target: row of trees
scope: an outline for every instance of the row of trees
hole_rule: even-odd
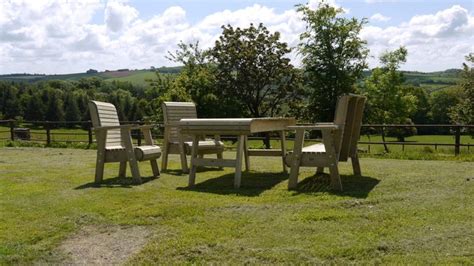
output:
[[[46,120],[55,121],[88,119],[87,104],[88,99],[104,100],[116,104],[121,120],[149,120],[161,121],[161,103],[166,100],[179,101],[195,101],[200,117],[232,117],[293,116],[308,122],[331,121],[334,113],[337,97],[343,93],[361,93],[368,97],[365,119],[369,123],[474,123],[473,68],[467,64],[474,63],[474,55],[469,56],[462,72],[462,82],[457,89],[442,91],[429,95],[420,87],[404,85],[404,78],[398,67],[406,61],[408,52],[404,47],[383,53],[380,57],[381,66],[372,70],[370,76],[364,79],[362,75],[367,66],[368,51],[366,42],[359,37],[361,29],[367,21],[354,18],[345,18],[341,16],[342,9],[321,3],[315,11],[302,4],[296,8],[306,23],[306,30],[300,37],[300,43],[297,48],[304,66],[300,69],[294,67],[286,56],[292,50],[282,41],[278,32],[270,32],[263,24],[251,25],[247,28],[235,28],[230,25],[223,26],[221,35],[212,48],[203,51],[198,43],[190,44],[180,43],[177,50],[169,53],[169,59],[184,66],[179,74],[163,74],[157,73],[146,88],[122,82],[105,82],[98,79],[86,79],[75,82],[53,81],[30,84],[1,83],[0,112],[4,118],[24,117],[29,120]],[[408,130],[387,133],[401,137],[414,133]]]

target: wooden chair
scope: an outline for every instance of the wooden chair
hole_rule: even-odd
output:
[[[164,102],[162,106],[164,118],[164,127],[165,125],[163,150],[162,169],[166,171],[168,162],[168,154],[180,154],[181,165],[183,173],[188,173],[189,171],[186,155],[191,155],[192,151],[193,140],[192,136],[180,134],[178,122],[184,118],[197,118],[196,105],[191,102]],[[224,149],[224,145],[220,140],[220,136],[216,135],[213,140],[200,140],[198,144],[198,154],[201,158],[206,154],[217,154],[217,158],[222,159],[222,154]]]
[[[141,161],[150,160],[154,178],[160,175],[158,165],[156,160],[161,156],[161,150],[159,146],[153,145],[153,141],[151,133],[151,126],[147,125],[140,126],[134,125],[120,125],[116,109],[113,104],[96,101],[90,101],[89,106],[93,127],[96,136],[97,146],[97,157],[95,178],[95,182],[98,183],[102,181],[103,177],[104,163],[113,162],[120,162],[119,177],[125,177],[126,171],[127,161],[130,165],[131,171],[133,177],[136,181],[142,183],[137,161]],[[131,133],[131,129],[141,129],[144,136],[146,145],[140,146],[134,146],[132,142]]]
[[[285,157],[286,164],[291,167],[288,189],[292,189],[297,186],[299,170],[300,166],[311,167],[317,167],[317,173],[322,173],[325,167],[329,168],[331,179],[330,185],[332,189],[339,190],[343,190],[338,168],[338,162],[345,161],[350,157],[353,169],[355,175],[361,175],[360,166],[357,151],[357,142],[359,138],[363,112],[365,104],[366,98],[358,95],[351,94],[347,94],[340,97],[337,104],[334,121],[333,123],[319,123],[312,125],[290,126],[288,129],[296,130],[295,142],[293,151]],[[322,133],[322,143],[316,144],[303,148],[305,130],[320,130]]]

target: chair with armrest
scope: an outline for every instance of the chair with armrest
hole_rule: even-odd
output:
[[[167,169],[168,159],[168,154],[180,154],[182,172],[187,173],[189,170],[187,162],[187,155],[191,155],[192,149],[192,137],[184,134],[180,134],[178,122],[184,118],[197,118],[196,105],[191,102],[164,102],[162,105],[164,120],[164,127],[165,125],[164,137],[162,167],[163,171]],[[224,149],[224,145],[220,140],[220,136],[216,135],[213,139],[203,139],[199,141],[197,153],[201,156],[205,154],[217,154],[217,158],[222,159],[222,154]]]
[[[334,120],[332,123],[319,123],[312,125],[300,125],[287,127],[291,130],[296,130],[295,142],[293,151],[286,155],[285,161],[291,169],[288,186],[289,190],[297,187],[299,170],[300,166],[307,167],[317,167],[317,173],[322,173],[325,167],[329,168],[331,178],[330,185],[332,189],[339,190],[343,190],[338,168],[338,162],[342,161],[346,161],[351,158],[353,170],[355,175],[361,175],[360,166],[357,151],[357,142],[359,138],[363,112],[366,99],[365,97],[353,94],[344,94],[338,100]],[[304,141],[304,132],[313,130],[318,130],[322,132],[322,143],[315,144],[307,147],[303,147]]]
[[[103,178],[104,164],[111,162],[120,162],[119,177],[124,177],[126,173],[127,161],[130,165],[132,176],[137,182],[141,182],[140,172],[138,166],[138,161],[150,161],[154,178],[160,175],[157,160],[161,155],[161,150],[159,146],[153,144],[151,132],[152,126],[148,125],[136,126],[138,125],[120,125],[116,109],[114,105],[109,103],[96,101],[90,101],[89,106],[93,127],[96,136],[97,148],[97,156],[95,178],[96,183],[101,182]],[[131,129],[140,129],[144,136],[146,146],[134,146],[132,142],[131,133]]]

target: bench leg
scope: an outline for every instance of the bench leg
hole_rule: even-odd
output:
[[[153,176],[156,177],[160,176],[160,172],[158,167],[157,160],[150,160],[151,168],[152,168]]]

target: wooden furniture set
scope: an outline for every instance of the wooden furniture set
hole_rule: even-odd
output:
[[[297,185],[298,176],[300,167],[317,167],[317,173],[323,173],[325,166],[329,168],[331,178],[330,187],[336,190],[343,190],[338,169],[338,162],[345,161],[350,157],[355,175],[361,174],[357,151],[357,141],[359,137],[363,111],[365,103],[365,97],[352,94],[347,94],[340,97],[337,104],[334,121],[330,123],[321,123],[310,125],[296,125],[295,118],[238,118],[198,119],[194,103],[172,102],[163,103],[164,122],[165,126],[163,150],[162,169],[167,170],[168,154],[180,154],[182,172],[188,172],[187,160],[186,155],[191,155],[191,168],[189,172],[189,186],[194,186],[197,166],[235,167],[234,187],[239,188],[241,183],[242,161],[245,161],[245,169],[250,170],[249,156],[278,156],[282,158],[283,171],[286,172],[286,165],[291,166],[288,188],[293,190]],[[150,160],[154,176],[158,176],[159,172],[156,160],[161,156],[161,149],[153,143],[149,126],[120,125],[115,108],[112,104],[92,101],[89,105],[98,147],[97,151],[96,182],[102,181],[104,162],[120,162],[119,176],[125,176],[127,161],[130,165],[133,178],[140,182],[140,176],[137,161]],[[253,133],[279,131],[281,142],[281,150],[248,150],[248,136]],[[220,135],[237,136],[236,159],[224,159],[222,155],[224,146],[220,139]],[[303,147],[305,131],[318,130],[322,132],[322,143],[312,145],[307,147]],[[130,129],[140,128],[144,134],[146,145],[142,146],[133,146]],[[285,130],[296,130],[294,150],[287,153],[285,143]],[[216,158],[204,158],[204,154],[216,154]],[[205,139],[206,136],[214,136],[214,139]]]

